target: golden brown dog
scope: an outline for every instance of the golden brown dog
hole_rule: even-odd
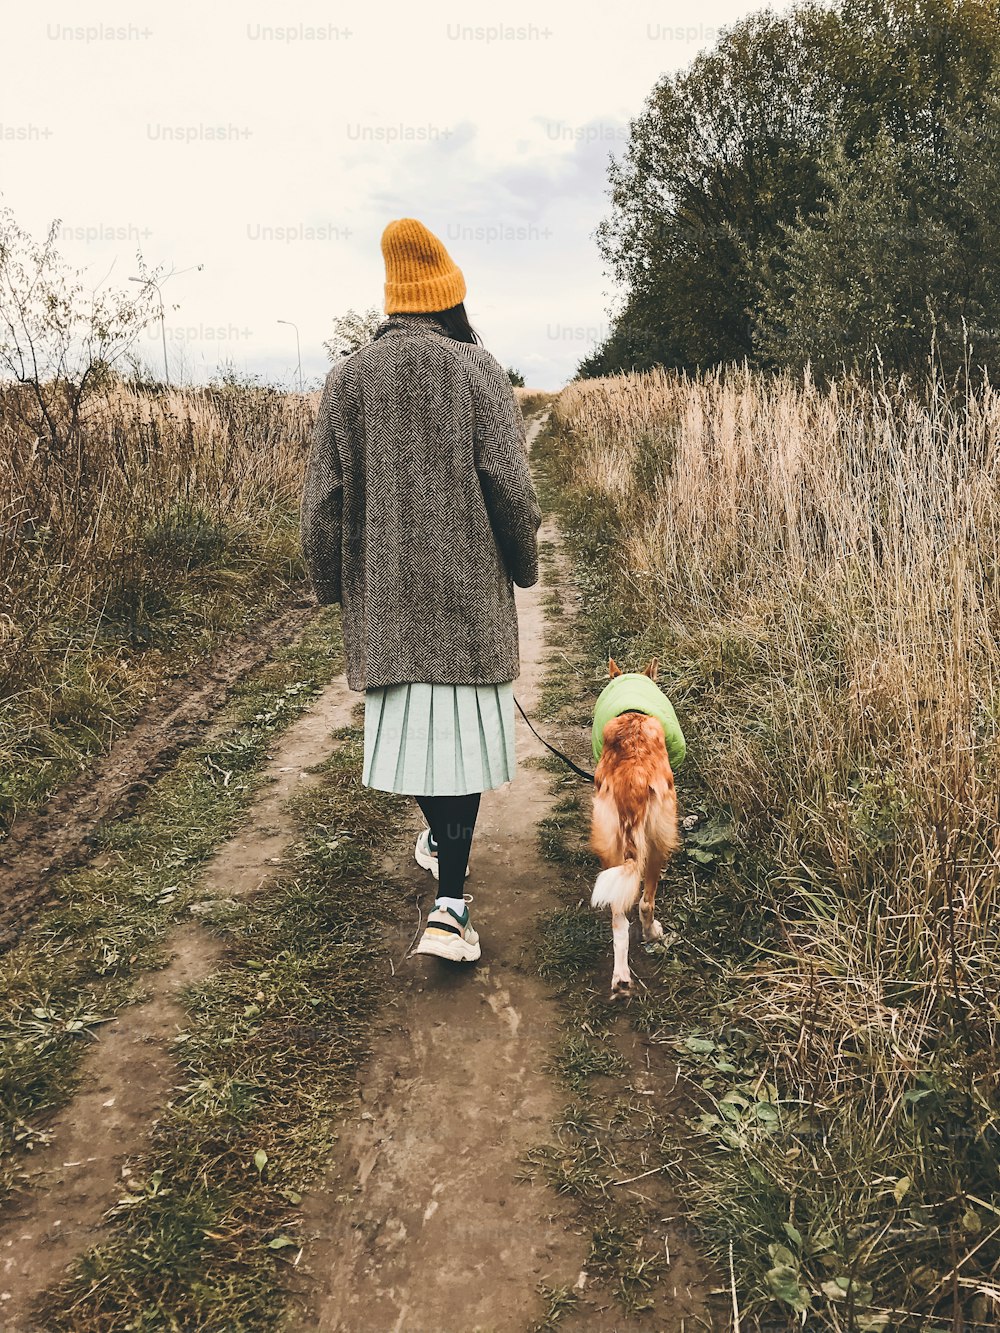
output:
[[[593,907],[611,907],[614,942],[614,965],[611,1000],[631,995],[631,978],[628,963],[629,914],[641,895],[640,913],[643,941],[661,939],[664,929],[654,916],[656,894],[662,866],[680,845],[675,784],[660,720],[645,713],[629,711],[611,719],[604,728],[602,753],[596,769],[590,845],[604,867],[596,881],[591,900]],[[654,658],[642,672],[655,681],[659,662]],[[609,659],[609,678],[622,674],[613,659]]]

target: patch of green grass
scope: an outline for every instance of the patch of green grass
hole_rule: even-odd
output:
[[[575,905],[560,908],[541,917],[537,923],[536,956],[539,973],[547,982],[558,983],[573,979],[582,973],[593,976],[600,961],[607,957],[609,933],[606,921],[587,907]]]
[[[565,1036],[552,1066],[574,1093],[581,1094],[593,1078],[601,1076],[610,1078],[624,1073],[627,1067],[621,1054],[608,1045],[603,1045],[581,1032],[573,1032]]]
[[[530,1333],[554,1333],[565,1316],[577,1308],[580,1297],[576,1291],[567,1287],[553,1288],[543,1281],[538,1284],[537,1290],[546,1308],[543,1318],[531,1326]]]
[[[539,1175],[558,1193],[573,1196],[581,1207],[591,1205],[605,1194],[607,1179],[602,1149],[599,1141],[595,1138],[588,1140],[537,1146],[527,1151],[523,1157],[525,1178],[532,1179]]]
[[[589,1303],[595,1291],[602,1288],[627,1315],[658,1308],[665,1315],[668,1305],[657,1307],[658,1285],[669,1271],[662,1242],[662,1209],[621,1187],[621,1171],[631,1152],[614,1131],[632,1122],[637,1108],[621,1113],[615,1101],[608,1102],[587,1092],[584,1103],[573,1104],[566,1109],[556,1143],[533,1148],[524,1157],[524,1173],[530,1178],[540,1176],[554,1191],[573,1200],[580,1224],[590,1232],[590,1244],[584,1267],[588,1277],[588,1295],[580,1303]],[[668,1149],[649,1136],[648,1115],[643,1118],[642,1150],[666,1167]],[[641,1172],[626,1171],[625,1179]]]
[[[176,1046],[184,1083],[156,1126],[152,1146],[135,1172],[143,1183],[130,1189],[115,1211],[115,1235],[77,1263],[74,1276],[49,1295],[44,1310],[47,1328],[84,1333],[106,1328],[119,1310],[131,1311],[138,1327],[209,1327],[250,1330],[274,1328],[285,1304],[279,1267],[297,1254],[301,1241],[298,1217],[302,1191],[317,1179],[332,1149],[356,1068],[366,1054],[385,969],[380,924],[394,897],[376,870],[380,848],[397,827],[401,812],[399,800],[358,784],[362,742],[354,729],[338,733],[336,751],[322,767],[322,784],[295,802],[300,835],[281,881],[231,912],[225,925],[229,952],[224,967],[188,995],[190,1019]]]
[[[0,1195],[12,1188],[24,1150],[44,1132],[45,1119],[71,1096],[90,1030],[135,998],[143,971],[163,964],[162,943],[172,925],[190,913],[203,863],[219,843],[237,827],[259,786],[259,769],[275,737],[294,720],[336,670],[337,654],[330,647],[339,625],[335,611],[318,614],[297,644],[281,649],[266,667],[237,686],[218,726],[202,743],[189,748],[149,792],[132,818],[105,826],[98,835],[99,862],[63,876],[56,887],[60,898],[27,927],[17,945],[0,959],[0,985],[6,1000],[0,1036]]]
[[[581,794],[582,782],[576,782],[570,791],[557,800],[548,813],[539,823],[539,837],[543,850],[548,858],[569,866],[590,866],[594,860],[586,841],[586,828],[589,812]]]

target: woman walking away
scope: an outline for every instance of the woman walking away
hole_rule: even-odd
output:
[[[523,420],[506,373],[480,342],[465,313],[465,279],[439,239],[413,218],[391,221],[382,235],[386,316],[369,343],[338,362],[326,378],[305,476],[301,542],[319,604],[341,603],[348,685],[365,693],[363,782],[371,787],[415,796],[427,824],[416,840],[415,859],[439,881],[438,896],[416,951],[458,962],[481,956],[463,888],[481,793],[512,780],[515,769],[512,681],[520,674],[513,583],[529,588],[538,578],[536,533],[541,518],[527,463]]]

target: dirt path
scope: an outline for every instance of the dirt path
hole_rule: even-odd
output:
[[[195,921],[179,927],[166,945],[172,956],[167,966],[147,979],[151,993],[146,1001],[122,1011],[115,1020],[97,1029],[95,1042],[87,1058],[80,1091],[48,1126],[48,1144],[33,1154],[24,1177],[24,1199],[6,1213],[0,1229],[0,1330],[4,1333],[27,1333],[34,1328],[28,1312],[32,1299],[61,1276],[67,1264],[106,1232],[103,1215],[127,1187],[128,1159],[145,1147],[159,1109],[169,1097],[176,1068],[170,1044],[186,1021],[178,992],[208,975],[225,955],[223,942]],[[263,772],[265,785],[249,810],[243,827],[208,860],[201,879],[208,899],[234,899],[256,892],[275,874],[293,832],[292,820],[282,807],[290,797],[319,780],[307,770],[330,755],[330,733],[349,723],[357,699],[341,677],[326,687],[311,706],[281,735]]]
[[[537,824],[551,806],[547,774],[522,764],[514,784],[484,795],[467,884],[484,952],[478,965],[463,969],[421,956],[403,961],[417,925],[414,897],[425,913],[434,897],[433,881],[413,861],[411,840],[398,848],[393,868],[400,882],[414,886],[388,928],[396,963],[388,1009],[361,1080],[355,1118],[347,1123],[326,1188],[307,1199],[303,1226],[305,1274],[294,1329],[338,1333],[523,1332],[545,1312],[536,1285],[585,1287],[589,1238],[575,1225],[572,1204],[544,1184],[521,1179],[524,1150],[548,1142],[567,1097],[548,1070],[558,1037],[559,1008],[535,970],[534,922],[539,914],[558,905],[557,878],[538,853]],[[517,590],[522,671],[516,693],[530,715],[537,702],[545,668],[543,588]],[[629,1320],[600,1300],[601,1309],[573,1314],[572,1329],[626,1330],[650,1325]],[[517,716],[518,761],[546,753]],[[539,539],[557,541],[555,527],[546,521]],[[414,837],[422,822],[416,812],[411,824]]]
[[[462,970],[425,957],[401,962],[418,924],[410,896],[388,928],[397,967],[388,1010],[361,1081],[357,1119],[346,1127],[332,1179],[307,1205],[302,1234],[316,1237],[308,1252],[308,1270],[317,1284],[296,1328],[325,1330],[524,1330],[540,1309],[535,1283],[548,1276],[576,1279],[587,1250],[585,1239],[569,1231],[571,1212],[546,1186],[518,1181],[520,1153],[545,1139],[564,1099],[546,1071],[557,1029],[557,1013],[533,967],[532,931],[535,915],[551,902],[535,841],[536,821],[547,805],[547,777],[538,769],[521,767],[515,783],[484,796],[474,842],[468,886],[484,951],[479,965]],[[542,593],[537,587],[518,594],[523,659],[517,694],[529,711],[537,698],[542,670]],[[398,877],[419,891],[424,913],[433,899],[433,881],[414,863],[409,839],[394,860]],[[519,761],[541,749],[522,723],[516,735]],[[422,825],[418,813],[412,821],[413,836]]]

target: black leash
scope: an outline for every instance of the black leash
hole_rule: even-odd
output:
[[[514,702],[529,728],[539,741],[553,754],[561,760],[580,777],[589,782],[594,782],[594,774],[587,772],[576,764],[567,756],[546,741],[536,730],[519,702],[515,697]]]

